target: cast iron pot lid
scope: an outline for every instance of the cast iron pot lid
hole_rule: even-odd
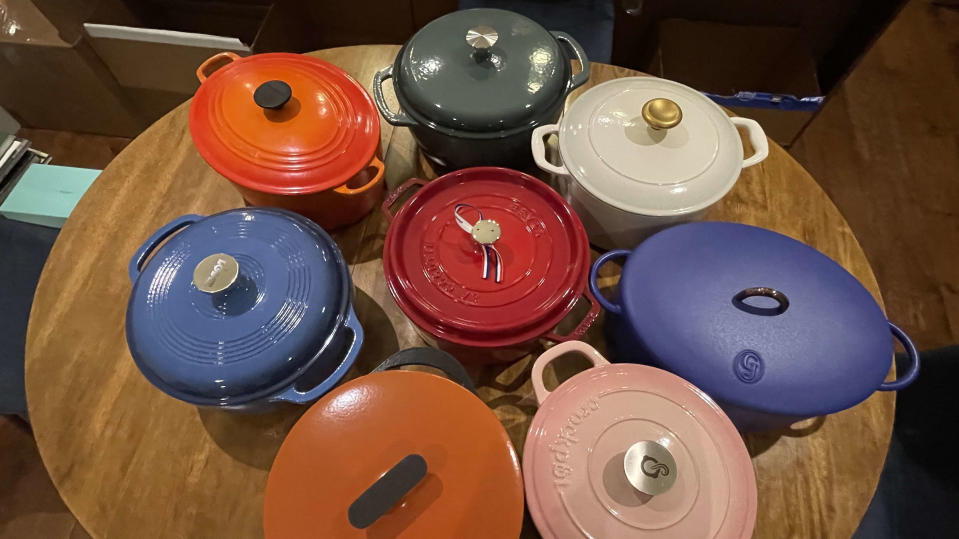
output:
[[[588,240],[581,222],[563,198],[537,178],[509,169],[492,167],[478,167],[453,172],[426,184],[407,201],[390,224],[384,247],[384,271],[388,285],[400,308],[419,326],[442,338],[467,345],[494,346],[514,344],[542,336],[554,328],[571,310],[583,292],[590,258]],[[484,253],[484,240],[496,250]],[[461,223],[473,227],[473,234],[462,229]],[[492,234],[488,239],[475,234]]]
[[[295,537],[443,537],[517,538],[521,530],[524,510],[523,489],[518,459],[507,434],[494,413],[473,392],[473,385],[462,366],[446,352],[430,348],[413,348],[396,353],[372,373],[343,384],[320,399],[298,420],[281,446],[270,472],[265,494],[264,525],[267,539],[285,539]],[[406,365],[427,365],[445,371],[455,382],[431,373],[390,369]]]
[[[774,231],[741,224],[721,222],[701,222],[677,226],[653,235],[633,251],[611,251],[606,257],[628,255],[619,284],[620,303],[606,306],[620,312],[659,365],[696,384],[720,402],[776,414],[803,417],[823,415],[851,407],[879,389],[901,389],[917,376],[917,362],[895,382],[883,384],[893,357],[891,325],[870,293],[844,268],[815,249]],[[624,350],[620,359],[629,360],[632,354]],[[896,327],[893,333],[906,339]]]
[[[353,289],[344,259],[330,236],[313,222],[290,212],[269,208],[233,209],[207,217],[188,215],[169,223],[147,241],[131,262],[130,273],[134,281],[126,316],[126,332],[129,348],[138,367],[152,383],[170,395],[195,404],[234,405],[268,396],[286,387],[311,365],[335,332],[344,326]]]
[[[402,108],[425,124],[435,123],[447,128],[476,132],[499,131],[532,125],[542,118],[543,113],[565,97],[571,68],[569,58],[553,35],[531,19],[510,11],[482,8],[457,11],[437,18],[418,31],[403,47],[395,65],[395,89]]]
[[[285,53],[269,53],[240,58],[230,53],[222,53],[234,60],[217,70],[202,82],[190,105],[190,132],[198,151],[215,170],[235,183],[261,192],[291,195],[316,192],[341,186],[370,163],[380,142],[379,117],[371,98],[364,88],[344,71],[333,64],[305,55]]]
[[[713,538],[750,538],[755,522],[758,497],[750,455],[732,422],[706,394],[688,382],[666,371],[638,364],[609,364],[593,347],[575,340],[554,346],[535,361],[531,375],[539,409],[534,417],[524,446],[523,471],[529,509],[538,530],[546,538],[598,537]],[[567,352],[585,356],[595,366],[571,377],[552,392],[546,391],[542,372],[547,363]]]

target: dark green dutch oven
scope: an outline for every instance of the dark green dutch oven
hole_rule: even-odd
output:
[[[533,163],[529,143],[533,128],[555,122],[561,113],[567,95],[589,79],[589,62],[582,47],[568,34],[548,31],[530,19],[509,11],[494,9],[471,9],[448,14],[427,24],[403,46],[393,65],[375,74],[373,85],[374,100],[381,114],[392,125],[409,127],[425,155],[442,168],[453,169],[485,165],[524,167]],[[392,111],[385,101],[382,84],[392,77],[400,111]],[[575,72],[570,62],[575,58],[583,68]]]

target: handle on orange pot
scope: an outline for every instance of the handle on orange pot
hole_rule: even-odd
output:
[[[388,470],[359,496],[348,508],[348,518],[351,525],[357,529],[365,529],[389,511],[427,475],[427,463],[423,456],[414,453],[406,456]]]
[[[376,171],[373,178],[358,188],[351,188],[344,184],[334,189],[335,192],[345,195],[357,195],[366,192],[382,183],[384,178],[385,170],[385,165],[379,158],[374,155],[367,168],[374,168]]]
[[[415,186],[425,186],[428,182],[424,180],[416,178],[411,178],[401,185],[388,195],[381,206],[381,209],[389,223],[393,220],[395,214],[391,212],[390,208],[399,198],[404,192]]]
[[[575,328],[568,334],[564,336],[552,331],[543,337],[554,342],[559,343],[580,339],[591,326],[599,315],[600,309],[600,304],[589,290],[584,290],[582,295],[590,302],[590,310]]]
[[[590,345],[581,341],[569,341],[554,346],[539,356],[535,361],[531,370],[531,380],[537,402],[540,406],[551,393],[545,386],[543,379],[543,372],[546,365],[566,353],[575,353],[584,357],[591,362],[594,367],[608,365],[609,361]]]
[[[232,52],[220,52],[207,59],[197,68],[196,73],[198,80],[202,83],[217,69],[220,63],[225,64],[240,59],[240,56]]]

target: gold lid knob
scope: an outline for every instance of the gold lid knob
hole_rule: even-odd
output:
[[[236,259],[226,253],[216,253],[205,258],[195,267],[193,275],[193,283],[200,291],[208,293],[216,293],[224,291],[232,285],[237,279],[239,267]]]
[[[682,119],[682,111],[678,104],[666,98],[656,98],[646,102],[642,109],[642,116],[649,126],[654,129],[668,129],[674,127],[680,123]]]

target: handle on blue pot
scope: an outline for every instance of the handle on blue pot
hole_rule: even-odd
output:
[[[128,267],[129,276],[132,282],[136,280],[144,263],[154,249],[164,240],[176,232],[185,227],[204,219],[202,215],[188,214],[177,218],[160,228],[147,240],[138,248],[131,260]]]
[[[270,398],[270,402],[288,402],[296,404],[304,404],[314,401],[329,391],[344,377],[355,362],[361,349],[364,338],[364,332],[351,305],[345,324],[353,332],[353,339],[347,352],[341,364],[324,380],[316,386],[306,391],[301,391],[296,388],[295,384],[282,392]]]
[[[614,314],[621,314],[621,307],[608,299],[601,293],[598,283],[598,274],[600,269],[605,263],[614,258],[626,258],[630,255],[632,251],[627,249],[615,249],[607,252],[599,256],[590,269],[589,280],[589,284],[590,290],[598,302],[608,311]]]
[[[567,90],[568,93],[587,82],[590,75],[590,64],[585,51],[581,45],[573,38],[565,32],[554,31],[550,33],[562,44],[566,46],[580,63],[582,67],[581,71],[571,76]]]
[[[393,112],[387,103],[384,95],[382,86],[385,81],[393,77],[393,66],[389,66],[375,73],[372,88],[373,100],[380,113],[387,122],[395,126],[403,126],[410,127],[418,124],[411,118],[404,111]]]
[[[910,361],[910,363],[904,374],[897,376],[897,380],[882,383],[877,390],[881,391],[897,391],[905,388],[915,381],[918,375],[920,364],[920,359],[919,354],[914,344],[905,333],[897,326],[889,322],[890,331],[895,338],[901,342]]]
[[[417,365],[433,367],[442,371],[452,380],[461,385],[472,393],[476,393],[475,387],[463,365],[447,352],[435,348],[423,347],[404,349],[395,353],[374,369],[372,372],[379,372],[410,365]]]

